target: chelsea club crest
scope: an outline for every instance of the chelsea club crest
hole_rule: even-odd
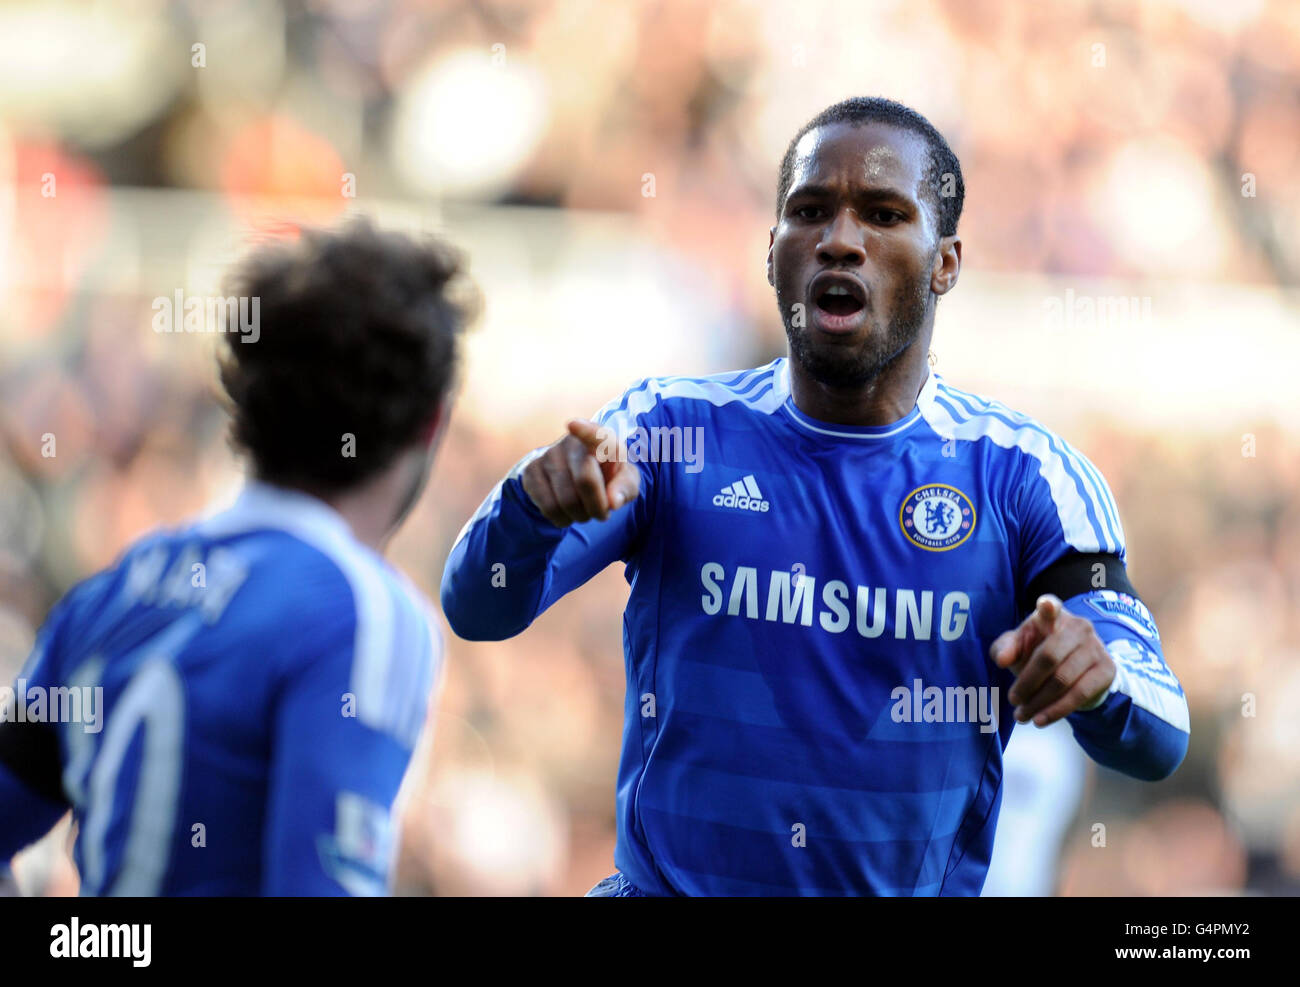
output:
[[[970,499],[957,488],[944,484],[929,484],[916,489],[905,498],[900,509],[899,519],[903,534],[917,547],[931,551],[945,551],[957,547],[969,537],[976,524],[976,513]]]

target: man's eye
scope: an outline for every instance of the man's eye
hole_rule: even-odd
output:
[[[794,214],[799,218],[807,220],[813,220],[820,218],[821,212],[820,207],[808,205],[797,207]]]
[[[902,214],[894,210],[886,209],[879,209],[870,214],[872,221],[883,225],[893,225],[900,221],[904,218]]]

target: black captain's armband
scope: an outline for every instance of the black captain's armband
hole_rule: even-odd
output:
[[[1019,613],[1022,619],[1035,609],[1037,598],[1046,593],[1054,594],[1063,601],[1079,595],[1101,589],[1107,589],[1135,597],[1139,596],[1128,578],[1124,565],[1116,555],[1104,553],[1069,553],[1049,565],[1030,582],[1018,601]]]
[[[64,792],[61,779],[62,771],[57,736],[53,725],[41,722],[11,720],[0,724],[0,763],[35,793],[55,803],[68,804],[68,799]]]

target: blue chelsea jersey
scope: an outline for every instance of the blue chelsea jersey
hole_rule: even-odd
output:
[[[814,421],[794,407],[785,358],[754,370],[711,377],[647,379],[598,412],[597,420],[618,432],[641,473],[641,496],[609,519],[555,528],[537,511],[518,480],[526,459],[497,487],[463,531],[443,574],[443,608],[454,630],[473,639],[516,634],[552,602],[614,560],[624,560],[631,592],[624,619],[626,674],[625,726],[617,789],[618,839],[615,863],[634,885],[652,894],[978,894],[988,866],[1000,795],[1001,754],[1014,723],[1006,693],[1014,678],[987,657],[991,640],[1023,619],[1016,600],[1045,567],[1070,552],[1127,554],[1116,503],[1097,469],[1059,437],[1024,415],[951,386],[931,372],[910,414],[886,427],[854,427]],[[507,587],[493,586],[491,564],[506,563]],[[1126,716],[1117,732],[1147,729],[1146,720]]]
[[[396,847],[393,805],[424,720],[442,649],[426,600],[380,556],[356,540],[342,517],[316,498],[257,483],[248,486],[231,509],[188,526],[148,536],[133,545],[116,564],[72,589],[52,612],[19,679],[27,695],[85,695],[82,710],[98,708],[95,718],[56,724],[63,789],[79,826],[75,854],[84,894],[169,895],[321,895],[386,893]]]

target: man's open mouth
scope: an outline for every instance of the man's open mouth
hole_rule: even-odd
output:
[[[867,295],[865,286],[856,276],[842,272],[822,272],[811,281],[809,291],[814,307],[815,325],[823,330],[836,333],[850,332],[856,330],[867,316]]]
[[[837,285],[829,288],[817,295],[816,302],[819,308],[831,315],[840,316],[850,315],[859,311],[864,307],[862,302],[845,288]]]

